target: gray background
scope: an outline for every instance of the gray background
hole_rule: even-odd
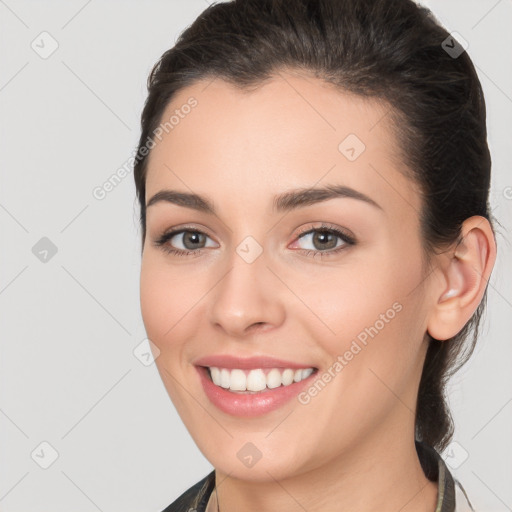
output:
[[[159,511],[212,469],[189,436],[166,393],[154,365],[145,366],[132,352],[146,338],[139,307],[140,233],[132,172],[101,201],[91,193],[125,163],[136,146],[147,75],[159,56],[172,45],[180,32],[207,6],[206,0],[132,2],[88,0],[54,1],[0,0],[0,117],[1,121],[0,186],[1,265],[0,274],[1,349],[0,366],[0,506],[2,512],[58,511]],[[512,511],[512,404],[511,339],[512,300],[510,231],[512,204],[512,154],[510,141],[512,121],[512,1],[454,1],[438,0],[426,2],[448,29],[463,35],[484,87],[488,109],[489,142],[493,159],[492,206],[503,227],[498,237],[499,255],[489,286],[488,310],[474,359],[452,380],[450,396],[456,424],[455,444],[445,456],[479,511]],[[56,40],[58,49],[46,58],[40,57]],[[41,466],[51,462],[54,449],[59,457],[45,470]],[[47,240],[46,236],[58,250],[53,256]]]

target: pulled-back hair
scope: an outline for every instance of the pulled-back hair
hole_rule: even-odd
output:
[[[141,118],[141,134],[134,169],[134,176],[139,203],[143,246],[146,232],[145,189],[148,153],[145,145],[160,123],[165,108],[179,90],[199,80],[219,78],[242,89],[252,90],[284,69],[304,71],[345,91],[385,102],[408,177],[418,185],[422,198],[420,217],[422,241],[426,261],[430,262],[433,255],[461,242],[461,226],[464,220],[477,214],[492,222],[488,201],[491,161],[486,138],[486,109],[481,85],[470,57],[439,23],[428,9],[408,0],[236,0],[211,5],[182,33],[174,46],[163,54],[152,70],[148,79],[148,95]],[[446,381],[471,357],[478,335],[478,328],[487,298],[487,289],[474,315],[457,335],[446,341],[435,340],[427,333],[428,347],[419,387],[415,420],[416,438],[442,451],[452,438],[454,428],[445,393]]]

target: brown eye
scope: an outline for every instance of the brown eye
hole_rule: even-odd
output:
[[[325,250],[336,248],[339,237],[331,232],[317,230],[316,232],[312,232],[311,240],[316,250],[320,250],[327,249]]]
[[[313,254],[314,255],[327,256],[336,254],[350,246],[355,245],[356,241],[354,237],[336,228],[325,225],[308,230],[300,234],[295,243],[302,245],[301,249],[305,251],[307,255]],[[310,247],[303,247],[309,243]]]
[[[206,237],[203,233],[190,231],[183,231],[172,237],[173,238],[177,238],[182,237],[181,239],[182,243],[185,247],[185,249],[191,250],[199,248],[202,248],[205,241]],[[197,247],[199,243],[200,247]]]
[[[207,245],[207,242],[210,237],[204,233],[198,230],[186,229],[180,229],[164,233],[159,239],[155,241],[155,245],[163,248],[167,252],[171,254],[186,255],[193,253],[199,254],[201,250],[207,247],[215,246],[215,244]]]

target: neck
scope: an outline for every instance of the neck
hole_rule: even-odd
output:
[[[219,512],[269,512],[275,510],[282,512],[295,512],[301,508],[310,512],[323,512],[327,510],[345,510],[353,512],[368,512],[378,510],[382,512],[434,512],[437,500],[437,483],[429,481],[423,472],[416,450],[412,433],[408,436],[400,435],[396,431],[391,435],[378,438],[358,443],[357,448],[346,451],[342,455],[315,469],[283,479],[258,482],[235,479],[216,469],[216,494],[213,490],[206,512],[216,512],[219,505]],[[407,444],[404,439],[411,439]]]

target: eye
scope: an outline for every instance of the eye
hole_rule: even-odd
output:
[[[300,233],[294,244],[304,241],[310,243],[315,247],[312,250],[307,248],[299,247],[307,256],[313,255],[322,257],[334,255],[348,247],[357,244],[354,236],[345,232],[338,228],[327,224],[323,224],[317,227],[309,229]],[[213,241],[207,234],[200,230],[193,228],[182,227],[165,232],[158,239],[154,241],[154,245],[159,247],[167,253],[179,256],[199,256],[205,247],[216,247],[215,243],[208,244],[208,240]]]
[[[350,246],[355,245],[356,241],[354,237],[338,228],[323,223],[322,225],[308,230],[300,234],[295,243],[304,241],[313,246],[313,249],[302,248],[308,256],[312,254],[314,256],[319,255],[323,257],[336,254]]]
[[[215,244],[205,245],[206,239],[212,239],[202,231],[195,229],[180,228],[166,232],[154,242],[155,246],[160,247],[166,252],[170,254],[175,254],[179,256],[187,256],[192,254],[199,255],[204,247],[215,247]]]

